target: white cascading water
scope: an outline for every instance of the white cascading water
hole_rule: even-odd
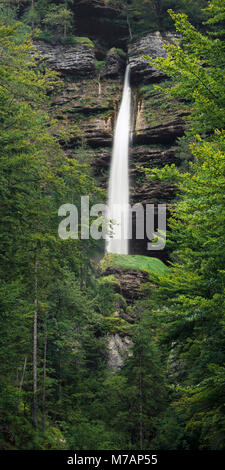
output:
[[[129,64],[126,69],[122,99],[115,130],[110,171],[108,195],[108,212],[107,217],[112,223],[113,236],[106,241],[106,252],[111,253],[124,254],[128,254],[129,213],[129,176],[128,163],[130,136],[131,97],[131,90],[129,81],[130,67]]]

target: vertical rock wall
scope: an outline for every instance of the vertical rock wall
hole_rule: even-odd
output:
[[[96,48],[89,46],[52,46],[39,42],[36,45],[40,53],[40,59],[50,67],[60,72],[64,81],[63,91],[53,99],[53,113],[59,120],[58,132],[62,134],[66,131],[67,139],[63,144],[66,152],[75,157],[82,147],[91,161],[99,186],[106,189],[108,178],[114,127],[120,103],[126,61],[130,62],[133,100],[133,116],[132,143],[130,154],[131,203],[155,204],[155,219],[157,224],[157,203],[168,203],[175,197],[175,187],[171,184],[157,181],[148,183],[141,168],[162,167],[166,164],[174,163],[180,165],[177,156],[177,139],[184,134],[185,126],[185,111],[181,103],[167,102],[154,88],[154,84],[159,82],[163,84],[166,79],[161,73],[151,68],[145,56],[165,56],[164,42],[176,42],[178,38],[169,34],[163,37],[157,32],[145,36],[129,45],[127,58],[122,52],[115,48],[110,48],[106,54],[102,69],[97,71]],[[130,253],[158,257],[166,261],[168,254],[166,250],[152,253],[147,251],[147,240],[135,240],[135,235],[130,244]],[[92,6],[92,14],[103,7],[96,1]],[[87,2],[78,2],[82,11]]]

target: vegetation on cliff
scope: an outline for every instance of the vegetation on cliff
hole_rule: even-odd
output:
[[[166,273],[168,269],[163,262],[156,258],[151,258],[146,256],[134,255],[125,255],[109,254],[105,256],[101,262],[101,266],[104,271],[109,267],[118,267],[125,270],[138,270],[146,272],[150,274],[154,274],[159,275],[162,273]]]
[[[80,25],[81,17],[86,16],[86,20],[89,15],[98,20],[99,14],[103,13],[104,21],[110,28],[113,24],[121,26],[121,30],[125,40],[133,39],[151,31],[167,31],[174,28],[173,24],[167,12],[169,8],[174,8],[176,11],[188,14],[192,22],[196,25],[200,26],[205,15],[202,10],[207,4],[206,0],[197,1],[193,0],[187,2],[183,0],[100,0],[94,2],[87,0],[84,2],[77,0],[58,0],[56,3],[51,0],[3,0],[0,5],[0,11],[5,20],[11,22],[17,18],[23,22],[24,28],[30,30],[44,40],[49,41],[54,43],[61,42],[65,44],[76,41],[81,36]],[[95,38],[98,42],[100,31],[94,31],[90,26],[90,31],[91,39]],[[107,43],[108,38],[103,34],[101,41]],[[103,28],[101,21],[98,26]]]

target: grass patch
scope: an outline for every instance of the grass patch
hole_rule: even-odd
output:
[[[154,258],[138,255],[129,255],[107,254],[101,261],[101,267],[103,271],[110,267],[120,268],[124,270],[134,270],[146,272],[150,275],[164,275],[168,272],[169,268],[160,260],[156,258]]]

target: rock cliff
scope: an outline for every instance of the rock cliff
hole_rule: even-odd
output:
[[[131,348],[133,343],[132,343],[131,339],[127,336],[126,336],[122,338],[119,334],[114,334],[116,335],[109,335],[107,336],[108,348],[108,367],[111,372],[115,373],[120,369],[124,362],[124,358],[131,356],[132,354]]]
[[[131,80],[133,85],[138,85],[141,83],[155,83],[164,79],[165,77],[161,72],[150,67],[146,56],[155,57],[166,57],[166,53],[163,44],[167,43],[165,44],[177,42],[178,38],[174,35],[170,33],[162,35],[159,31],[151,34],[146,35],[129,45],[128,50],[128,58],[131,69]]]
[[[93,47],[84,45],[78,45],[67,47],[61,45],[53,46],[42,41],[39,41],[34,44],[39,53],[39,58],[46,63],[48,67],[60,72],[64,75],[69,75],[75,77],[92,77],[96,75],[96,61],[94,49]]]
[[[107,2],[103,0],[77,0],[74,4],[74,8],[75,18],[79,18],[76,24],[77,33],[83,36],[87,36],[93,39],[100,40],[107,44],[109,48],[114,46],[119,47],[123,47],[126,43],[128,36],[128,27],[125,21],[118,21],[121,17],[121,8],[114,2]]]
[[[51,68],[59,72],[63,80],[63,89],[52,99],[52,113],[58,120],[57,133],[66,153],[82,162],[88,159],[91,163],[98,185],[106,191],[108,178],[114,129],[120,103],[126,62],[130,62],[131,72],[133,117],[132,122],[132,143],[130,151],[130,200],[132,205],[137,203],[148,204],[155,204],[155,228],[157,228],[157,204],[163,203],[169,204],[177,194],[173,184],[158,181],[150,182],[146,180],[142,168],[162,168],[164,165],[174,163],[178,166],[180,162],[177,153],[177,139],[183,135],[185,130],[185,119],[187,112],[182,103],[171,101],[165,101],[164,96],[154,89],[154,83],[160,82],[162,87],[166,79],[161,73],[151,68],[143,55],[156,56],[164,56],[163,41],[177,41],[173,35],[162,37],[160,33],[149,34],[129,45],[127,57],[118,47],[118,41],[114,41],[115,29],[111,38],[108,42],[108,51],[104,51],[98,46],[94,48],[89,45],[59,46],[51,46],[40,41],[35,43],[40,55],[38,60],[44,61]],[[108,345],[108,368],[115,373],[122,365],[126,356],[130,354],[132,343],[129,330],[135,320],[129,309],[141,295],[141,286],[150,280],[147,273],[135,270],[108,267],[103,276],[115,277],[116,281],[114,285],[115,292],[124,300],[126,306],[115,305],[115,311],[112,315],[114,330],[109,332],[106,338]],[[107,22],[101,20],[115,16],[116,10],[107,6],[101,1],[80,0],[75,4],[80,17],[85,19],[85,25],[81,23],[82,34],[86,33],[93,38],[99,24],[99,34],[104,36]],[[135,217],[133,217],[133,238],[130,243],[130,253],[157,257],[164,261],[168,259],[167,249],[156,252],[147,251],[147,239],[135,240]],[[87,9],[88,7],[90,21],[87,22]],[[97,65],[100,57],[101,70]],[[93,29],[92,20],[96,22]],[[118,320],[118,328],[114,326]],[[119,327],[122,320],[123,328]]]
[[[64,82],[63,90],[53,98],[52,110],[54,115],[58,120],[58,134],[67,153],[76,159],[81,149],[87,154],[100,187],[106,189],[108,178],[114,128],[120,103],[126,60],[130,63],[131,73],[133,113],[132,126],[132,143],[130,153],[130,186],[131,203],[153,204],[168,203],[175,197],[175,189],[173,185],[159,181],[149,182],[145,179],[142,167],[152,168],[174,163],[179,166],[180,161],[177,155],[176,146],[178,138],[184,135],[186,110],[182,103],[166,100],[162,94],[154,89],[154,83],[161,82],[162,87],[166,79],[162,74],[150,67],[143,55],[158,56],[166,56],[163,47],[164,42],[174,42],[179,39],[171,34],[163,35],[157,32],[145,36],[129,45],[127,57],[124,52],[114,47],[107,50],[101,71],[97,69],[97,60],[98,48],[82,45],[68,47],[64,46],[51,46],[40,41],[36,43],[36,47],[39,51],[41,60],[45,60],[48,66],[60,72]],[[77,3],[81,17],[86,7],[90,8],[90,16],[99,14],[101,18],[106,18],[110,12],[102,1],[89,2],[84,0]],[[167,250],[152,253],[145,250],[148,240],[135,240],[135,235],[130,245],[130,253],[151,256],[156,256],[165,261],[168,255]],[[113,16],[116,10],[112,8],[109,18]],[[157,224],[157,206],[154,213]],[[66,133],[66,139],[62,138]]]
[[[105,69],[102,75],[106,78],[114,78],[119,76],[124,75],[126,64],[126,58],[125,53],[123,54],[122,55],[121,51],[115,48],[111,48],[107,54],[106,59],[106,64]]]

